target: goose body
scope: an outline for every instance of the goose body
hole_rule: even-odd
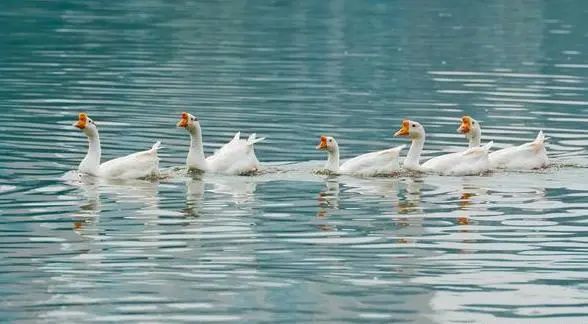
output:
[[[542,168],[548,166],[549,162],[545,145],[545,137],[542,131],[541,130],[533,141],[519,145],[498,150],[489,154],[490,167],[493,169],[528,170]],[[459,132],[465,135],[469,142],[469,148],[479,147],[481,140],[481,127],[479,122],[469,116],[463,116],[461,125],[458,129]]]
[[[408,120],[404,120],[401,129],[396,132],[394,136],[405,136],[411,138],[412,142],[408,153],[403,163],[403,167],[409,170],[425,172],[433,172],[446,175],[470,175],[479,174],[489,170],[490,166],[488,155],[492,142],[483,147],[471,148],[461,152],[446,154],[429,159],[421,165],[420,158],[424,145],[425,139],[425,131],[423,126],[417,122]]]
[[[186,164],[189,169],[194,169],[207,172],[211,172],[227,174],[243,174],[258,171],[261,166],[255,154],[254,148],[254,144],[264,140],[266,138],[257,138],[255,134],[251,134],[246,140],[240,138],[240,132],[236,133],[232,140],[225,144],[212,155],[208,157],[204,155],[202,139],[202,131],[198,119],[194,116],[188,113],[182,113],[181,118],[177,125],[186,129],[190,135],[191,139],[189,151],[186,160]]]
[[[339,148],[335,138],[328,136],[321,136],[321,141],[316,149],[327,151],[328,155],[328,159],[325,165],[325,169],[336,173],[369,176],[391,173],[400,169],[399,160],[399,153],[405,147],[402,145],[397,147],[379,151],[363,154],[350,159],[339,165]]]
[[[133,179],[142,178],[159,175],[159,163],[158,150],[161,146],[159,141],[154,144],[151,149],[134,153],[129,155],[110,160],[101,164],[101,145],[98,130],[95,123],[84,113],[80,113],[78,121],[73,125],[83,131],[88,138],[89,144],[88,152],[78,167],[79,172],[104,178],[119,179]]]
[[[428,171],[436,172],[444,174],[463,175],[469,175],[482,173],[490,169],[490,166],[488,158],[489,154],[488,153],[492,143],[489,143],[487,147],[472,148],[462,152],[452,153],[447,154],[431,158],[422,164],[421,166],[423,170]]]

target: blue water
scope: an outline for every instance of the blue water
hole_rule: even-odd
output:
[[[12,322],[165,322],[174,321],[308,322],[523,323],[588,323],[588,151],[588,26],[586,1],[177,1],[69,1],[4,1],[0,6],[0,279],[0,309],[2,320]],[[481,120],[485,138],[501,148],[532,140],[541,128],[549,138],[550,169],[530,172],[496,172],[485,176],[445,177],[432,175],[373,178],[318,175],[312,172],[327,157],[314,149],[321,133],[337,137],[343,158],[406,143],[406,139],[392,137],[404,118],[415,119],[427,127],[426,157],[465,148],[465,139],[455,131],[463,113]],[[86,138],[72,125],[80,111],[87,111],[100,127],[104,160],[149,148],[157,139],[164,141],[160,166],[174,175],[159,181],[73,181],[69,176],[86,153]],[[267,171],[255,176],[187,175],[179,170],[184,163],[189,139],[185,131],[174,126],[183,110],[199,116],[208,155],[239,131],[268,137],[255,148]]]

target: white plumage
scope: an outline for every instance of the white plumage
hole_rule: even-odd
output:
[[[488,154],[489,150],[493,143],[489,142],[486,146],[482,147],[468,149],[462,152],[452,153],[447,154],[431,158],[422,164],[421,166],[423,170],[437,172],[442,174],[461,175],[467,175],[478,174],[490,169]]]
[[[321,141],[316,149],[328,151],[328,159],[324,168],[334,173],[370,176],[384,174],[389,174],[400,169],[399,160],[400,151],[406,146],[402,145],[397,147],[379,151],[363,154],[350,159],[339,165],[339,148],[335,138],[328,136],[321,136]]]
[[[155,176],[159,175],[159,159],[157,153],[161,143],[162,142],[158,141],[149,150],[137,152],[126,156],[110,160],[100,165],[98,175],[102,177],[124,179],[133,179],[151,176]]]
[[[402,128],[395,133],[395,136],[406,136],[412,139],[412,143],[406,158],[403,163],[404,169],[427,172],[433,172],[446,175],[473,175],[482,173],[490,169],[490,165],[488,155],[492,142],[483,147],[470,148],[462,152],[452,153],[439,156],[430,159],[421,165],[420,162],[420,156],[424,146],[425,138],[425,131],[423,126],[416,121],[404,120],[402,124]]]
[[[498,150],[489,154],[490,167],[494,169],[526,170],[542,168],[548,166],[549,162],[545,145],[545,137],[542,130],[538,134],[534,140],[518,146],[510,147]],[[463,116],[461,124],[457,131],[466,136],[469,142],[469,148],[479,147],[481,140],[481,127],[479,122],[469,116]]]
[[[159,163],[158,150],[160,147],[160,141],[156,142],[149,150],[138,152],[125,156],[110,160],[101,164],[101,148],[98,130],[95,123],[84,113],[80,113],[77,122],[73,125],[82,130],[88,138],[89,144],[88,153],[79,165],[78,170],[83,173],[105,178],[118,179],[134,179],[155,176],[159,176]]]
[[[235,136],[212,155],[206,158],[203,151],[202,132],[198,119],[194,116],[188,113],[182,113],[182,117],[176,126],[185,128],[190,135],[191,139],[190,147],[186,161],[188,168],[211,172],[227,174],[243,174],[258,171],[261,166],[255,154],[254,148],[254,144],[262,141],[266,138],[257,138],[255,133],[250,135],[247,140],[240,139],[240,132],[237,132]]]

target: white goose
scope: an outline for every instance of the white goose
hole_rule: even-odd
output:
[[[396,136],[405,136],[411,138],[412,143],[406,158],[403,163],[404,168],[415,171],[434,172],[449,175],[470,175],[479,174],[489,169],[488,153],[491,146],[492,142],[483,147],[470,148],[462,152],[446,154],[432,158],[421,165],[419,159],[424,146],[425,138],[425,131],[423,126],[416,121],[404,120],[401,129],[394,134]]]
[[[542,131],[540,131],[534,141],[517,146],[498,150],[489,154],[490,167],[494,169],[527,170],[542,168],[547,166],[549,162],[545,146],[545,138]],[[465,135],[469,142],[469,147],[479,147],[481,142],[481,127],[479,122],[469,116],[463,116],[461,124],[457,131]]]
[[[89,147],[87,154],[78,167],[79,172],[105,178],[120,179],[133,179],[142,178],[159,175],[159,160],[157,152],[160,147],[160,141],[156,142],[150,150],[143,151],[134,153],[126,156],[113,159],[101,164],[101,148],[98,130],[95,123],[90,119],[86,113],[80,113],[78,121],[73,125],[81,130],[88,137]]]
[[[187,167],[190,169],[228,174],[244,174],[259,171],[260,165],[254,151],[254,144],[264,140],[266,138],[256,138],[256,134],[251,134],[247,140],[240,139],[240,132],[237,132],[233,139],[222,147],[211,156],[205,158],[202,140],[202,131],[199,123],[198,118],[188,113],[183,112],[177,126],[186,129],[190,135],[191,139],[190,146],[186,161]]]
[[[399,159],[399,153],[406,145],[402,145],[394,148],[363,154],[352,158],[339,165],[339,148],[335,138],[328,136],[321,136],[320,142],[315,149],[328,151],[328,159],[325,165],[325,169],[331,172],[343,174],[350,174],[367,176],[371,176],[381,174],[387,174],[400,170]]]

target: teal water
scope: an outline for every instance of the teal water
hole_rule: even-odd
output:
[[[588,319],[588,151],[588,4],[584,1],[453,1],[449,2],[391,1],[148,1],[4,1],[0,6],[0,298],[1,320],[16,322],[168,321],[498,323],[586,323]],[[485,138],[501,148],[531,140],[541,128],[550,137],[548,151],[554,166],[537,172],[498,172],[484,176],[444,177],[431,175],[389,178],[328,177],[311,173],[327,157],[314,149],[321,134],[337,136],[344,157],[406,143],[392,136],[404,118],[416,119],[427,127],[426,156],[463,149],[465,140],[455,132],[462,114],[470,114],[482,122]],[[71,125],[80,111],[87,111],[99,125],[105,160],[147,148],[162,139],[161,167],[171,170],[184,164],[189,136],[174,126],[183,110],[200,116],[206,152],[210,154],[238,130],[268,137],[255,148],[267,172],[251,177],[177,175],[160,181],[72,181],[68,176],[86,153],[86,138]]]

